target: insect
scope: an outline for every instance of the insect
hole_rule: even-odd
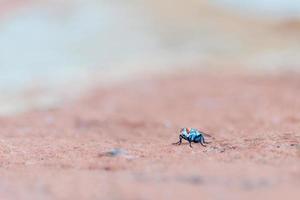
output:
[[[204,135],[207,135],[209,138],[210,136],[202,132],[201,132],[194,128],[189,129],[187,128],[182,128],[180,132],[179,139],[179,141],[175,143],[172,144],[176,145],[180,145],[182,143],[182,139],[187,140],[189,143],[190,147],[192,147],[191,143],[193,142],[195,143],[199,143],[203,146],[206,147],[205,143],[206,144],[210,144],[204,140]]]

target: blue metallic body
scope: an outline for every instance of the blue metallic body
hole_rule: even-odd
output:
[[[189,140],[193,142],[197,142],[196,143],[200,142],[201,138],[203,138],[203,134],[199,131],[197,129],[191,128],[189,132],[187,129],[188,128],[183,128],[181,132],[181,134],[182,134]]]
[[[204,133],[201,132],[194,128],[191,128],[190,130],[186,128],[182,128],[179,137],[179,142],[173,144],[178,144],[179,146],[182,142],[182,139],[184,139],[188,141],[190,145],[190,147],[192,147],[191,144],[192,142],[196,143],[200,143],[202,146],[206,146],[204,145],[207,144],[207,143],[204,138]]]

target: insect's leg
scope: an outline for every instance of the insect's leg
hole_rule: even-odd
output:
[[[205,147],[206,147],[204,139],[204,137],[202,135],[200,142],[201,145]]]
[[[182,137],[183,136],[179,135],[179,140],[178,144],[180,145],[182,142]]]
[[[212,142],[209,142],[205,141],[204,137],[202,137],[203,139],[203,143],[206,144],[210,144]]]
[[[179,135],[179,141],[175,143],[172,144],[176,145],[180,145],[182,142],[182,137],[183,136]]]
[[[190,148],[191,147],[192,148],[191,142],[192,143],[190,140],[188,140]]]

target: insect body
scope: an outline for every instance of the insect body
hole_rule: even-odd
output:
[[[186,128],[182,128],[184,129],[181,129],[179,137],[179,141],[177,143],[173,143],[179,145],[182,143],[182,139],[187,140],[189,143],[190,147],[192,147],[191,143],[193,142],[195,143],[199,143],[203,146],[205,147],[207,145],[204,145],[209,143],[205,141],[204,137],[204,133],[201,132],[196,129],[192,128],[190,129]]]

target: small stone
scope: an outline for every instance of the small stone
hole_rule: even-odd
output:
[[[168,120],[167,119],[164,123],[165,128],[171,128],[172,127],[172,123]]]
[[[125,155],[127,155],[127,151],[123,149],[117,148],[113,148],[112,150],[102,153],[101,153],[97,156],[101,157],[105,156],[110,157],[115,157]]]
[[[224,153],[225,152],[225,148],[221,148],[220,151],[220,153]]]

